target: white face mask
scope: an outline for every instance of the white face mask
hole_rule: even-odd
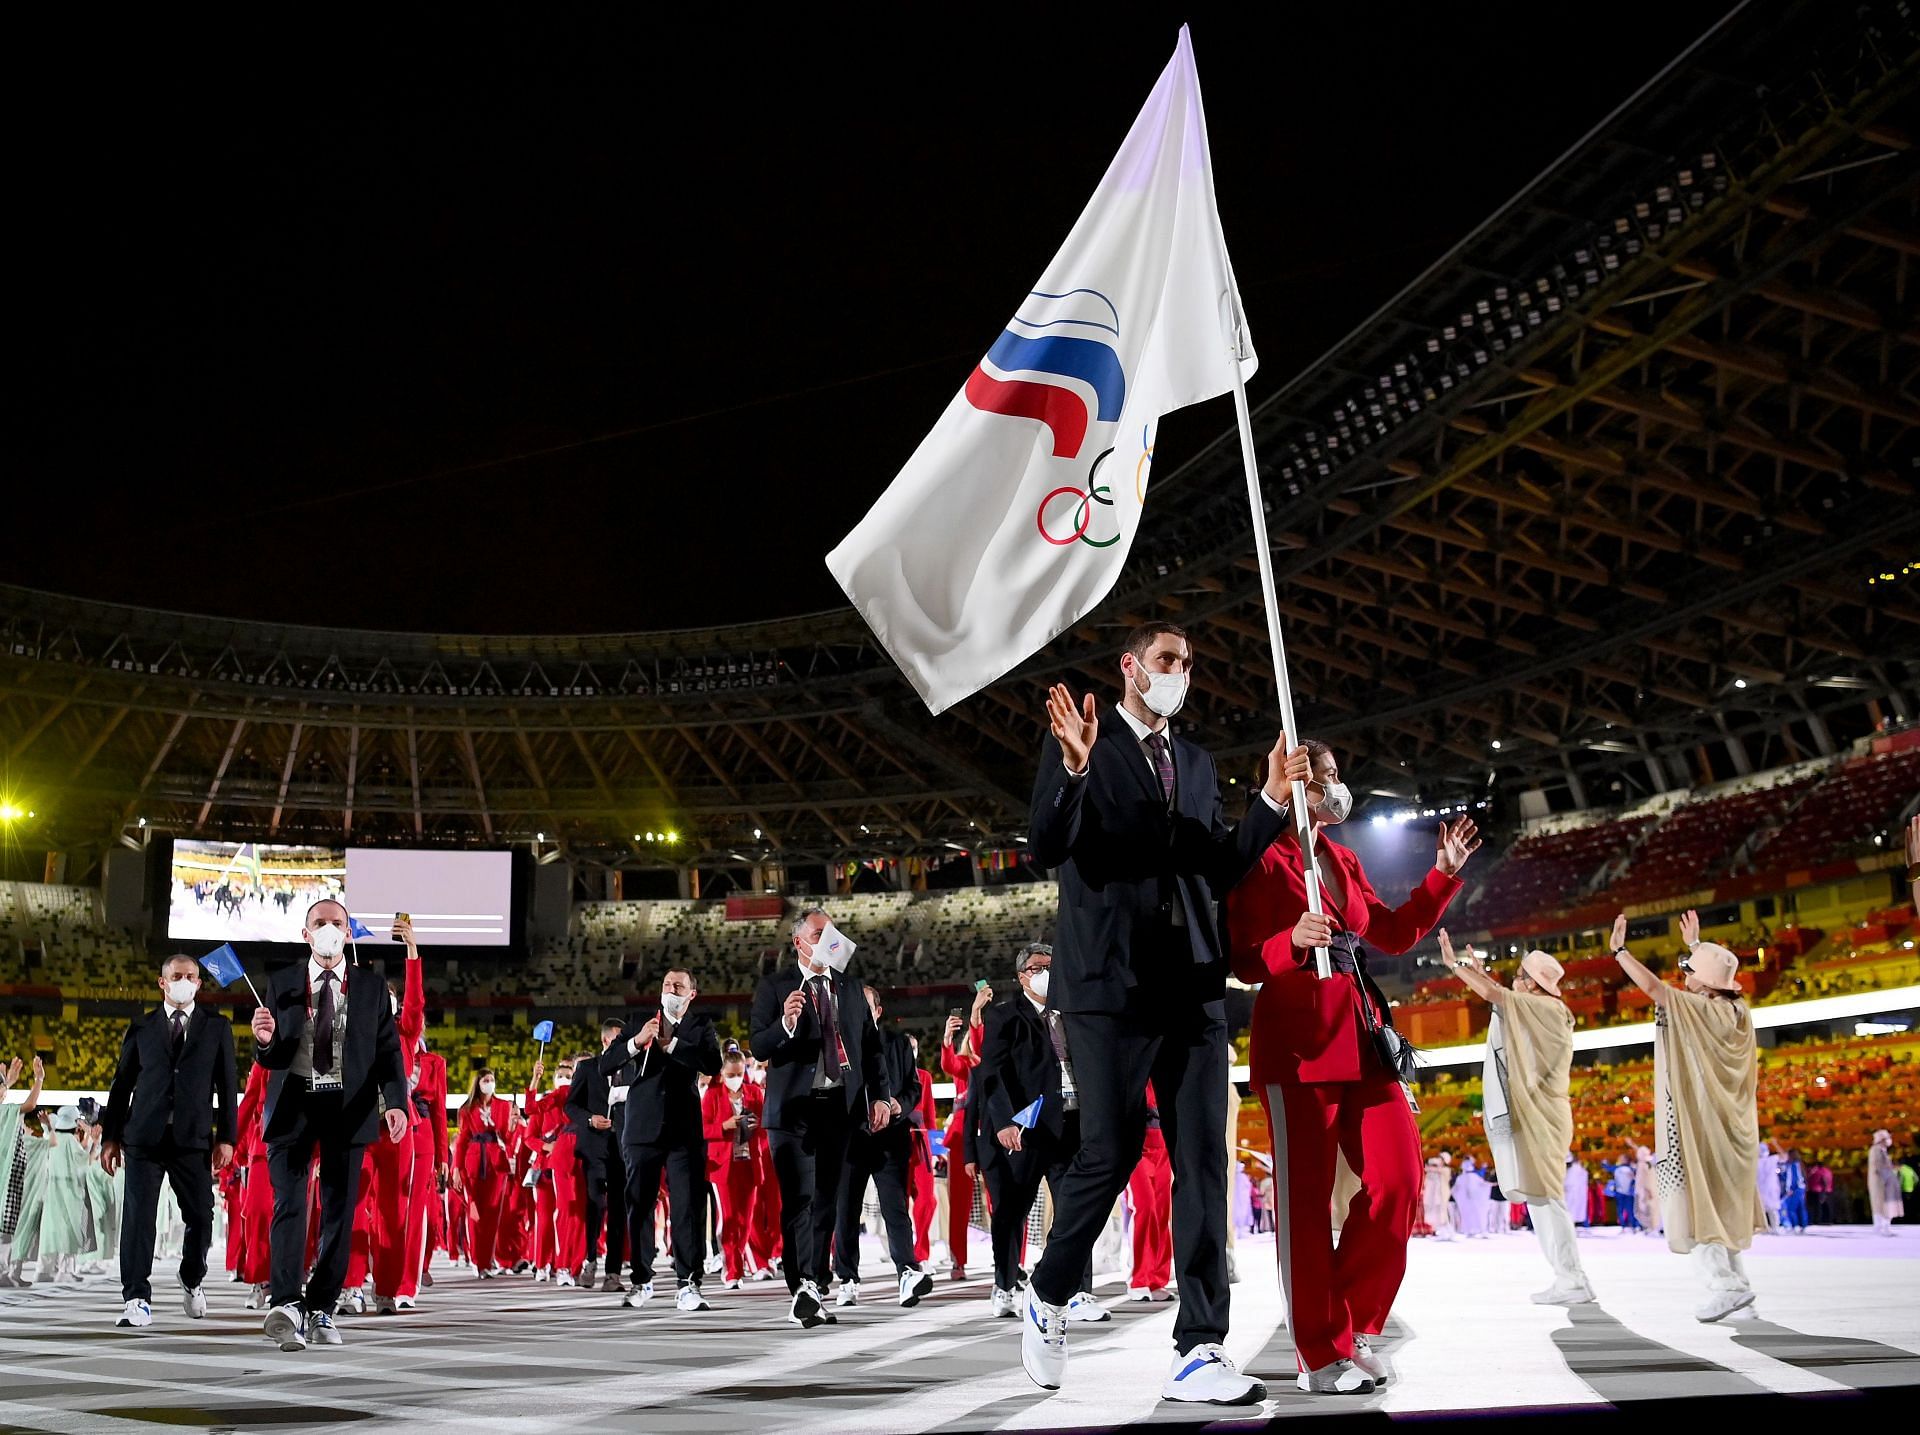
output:
[[[676,1024],[680,1022],[690,1004],[692,998],[663,992],[661,999],[662,1008],[668,1020]]]
[[[1189,675],[1182,673],[1148,673],[1143,669],[1137,669],[1148,681],[1148,688],[1141,696],[1143,703],[1154,713],[1165,718],[1171,718],[1181,709],[1189,686]],[[1137,682],[1134,687],[1139,691]]]
[[[313,931],[310,942],[314,954],[323,959],[337,957],[345,950],[346,936],[344,930],[336,926],[324,925]]]
[[[1034,973],[1030,973],[1028,979],[1029,989],[1034,999],[1044,1003],[1048,996],[1050,981],[1050,970],[1042,970]]]
[[[743,1084],[743,1078],[738,1075],[730,1075],[723,1078],[724,1084],[729,1091],[739,1091]]]
[[[167,984],[166,993],[167,998],[174,1006],[183,1007],[193,1004],[198,988],[189,978],[175,978]]]
[[[495,1082],[490,1079],[480,1081],[478,1090],[481,1097],[486,1098],[492,1097],[495,1091]]]
[[[556,1089],[569,1087],[571,1079],[571,1072],[562,1072],[557,1075],[555,1082]]]
[[[1324,786],[1324,796],[1318,805],[1326,824],[1335,825],[1345,821],[1352,811],[1352,799],[1350,791],[1344,784],[1337,781]]]
[[[759,1084],[763,1085],[765,1081],[765,1069],[756,1067],[751,1074],[751,1078],[755,1084]]]

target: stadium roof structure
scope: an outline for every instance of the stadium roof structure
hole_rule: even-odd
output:
[[[1291,667],[1303,725],[1340,746],[1351,786],[1434,803],[1508,784],[1582,789],[1603,776],[1664,788],[1709,743],[1743,769],[1796,724],[1809,751],[1831,750],[1823,715],[1875,698],[1920,709],[1920,316],[1920,174],[1908,129],[1920,54],[1913,6],[1888,3],[1743,7],[1718,25],[1468,237],[1253,413]],[[45,808],[47,846],[98,852],[138,819],[186,834],[281,840],[544,841],[577,861],[627,864],[864,858],[1013,845],[1024,831],[1045,684],[1058,679],[1111,691],[1118,634],[1150,616],[1188,624],[1201,659],[1181,723],[1249,785],[1274,729],[1272,673],[1238,446],[1231,430],[1156,484],[1153,534],[1101,610],[990,690],[933,720],[851,610],[725,628],[585,637],[473,637],[310,629],[179,615],[0,587],[0,780]]]

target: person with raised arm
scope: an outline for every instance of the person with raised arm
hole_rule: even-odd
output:
[[[1757,1052],[1753,1021],[1738,985],[1738,957],[1721,944],[1699,941],[1699,915],[1690,909],[1680,920],[1681,934],[1689,953],[1679,964],[1684,984],[1677,987],[1661,980],[1626,949],[1627,917],[1618,914],[1610,936],[1613,955],[1628,977],[1655,1005],[1656,1178],[1668,1246],[1676,1253],[1690,1254],[1708,1297],[1695,1311],[1696,1320],[1711,1323],[1752,1305],[1755,1299],[1742,1256],[1766,1221],[1757,1186]]]

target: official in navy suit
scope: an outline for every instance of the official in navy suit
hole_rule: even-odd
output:
[[[237,1071],[232,1028],[223,1014],[198,1008],[199,964],[194,958],[175,954],[161,964],[158,983],[164,1002],[133,1021],[125,1035],[102,1122],[102,1163],[110,1176],[124,1159],[127,1171],[119,1254],[124,1308],[120,1326],[144,1326],[150,1324],[151,1277],[161,1181],[170,1183],[187,1232],[179,1275],[186,1315],[200,1319],[207,1311],[202,1287],[213,1223],[212,1173],[231,1162],[235,1140]]]
[[[1054,1225],[1024,1302],[1022,1356],[1028,1375],[1043,1388],[1057,1388],[1065,1372],[1068,1311],[1095,1243],[1142,1153],[1147,1122],[1146,1086],[1153,1081],[1175,1178],[1176,1269],[1180,1302],[1173,1333],[1177,1352],[1162,1398],[1243,1405],[1264,1398],[1262,1383],[1239,1374],[1223,1351],[1229,1311],[1225,1121],[1229,1059],[1224,1000],[1228,961],[1214,906],[1284,829],[1290,780],[1308,775],[1307,753],[1281,736],[1268,757],[1266,782],[1237,826],[1226,822],[1214,761],[1204,749],[1170,732],[1169,721],[1184,702],[1194,659],[1184,630],[1169,623],[1148,623],[1130,632],[1119,658],[1123,700],[1103,711],[1090,693],[1079,703],[1064,685],[1052,689],[1029,822],[1029,849],[1041,865],[1058,870],[1059,909],[1048,1004],[1063,1014],[1079,1101],[1081,1146],[1057,1186]]]

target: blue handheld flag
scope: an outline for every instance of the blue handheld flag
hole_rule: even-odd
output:
[[[350,915],[349,922],[349,934],[353,939],[371,938],[376,934],[357,918]]]
[[[199,964],[224,987],[229,986],[236,979],[245,981],[255,998],[257,1005],[265,1005],[245,972],[241,961],[232,945],[224,944],[201,957]]]
[[[532,1035],[537,1044],[545,1044],[553,1041],[554,1023],[551,1019],[541,1021],[535,1025]]]
[[[1012,1119],[1014,1125],[1030,1130],[1038,1124],[1044,1098],[1036,1098],[1033,1102],[1015,1114]]]

